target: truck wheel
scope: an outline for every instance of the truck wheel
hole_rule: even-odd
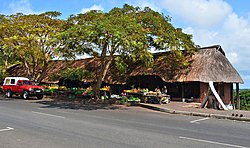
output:
[[[6,95],[7,98],[11,98],[12,97],[12,93],[11,90],[7,90]]]
[[[24,91],[22,95],[23,100],[24,99],[28,99],[29,97],[29,95],[27,91]]]
[[[43,95],[37,95],[37,99],[42,99],[43,97]]]

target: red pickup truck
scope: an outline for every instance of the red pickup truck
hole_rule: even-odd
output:
[[[37,85],[32,81],[27,78],[23,77],[6,77],[3,84],[3,90],[5,93],[6,97],[11,98],[13,94],[17,95],[21,95],[21,96],[23,99],[27,99],[31,96],[35,96],[39,99],[42,99],[43,97],[44,88],[43,86],[39,86]]]

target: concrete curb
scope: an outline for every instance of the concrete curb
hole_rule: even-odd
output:
[[[243,121],[250,122],[250,118],[244,117],[235,117],[226,115],[216,114],[203,113],[193,112],[184,111],[174,110],[166,108],[162,108],[158,107],[145,104],[139,104],[140,107],[147,108],[152,110],[159,111],[172,114],[177,114],[184,115],[195,116],[206,117],[218,119],[225,119],[232,120]]]

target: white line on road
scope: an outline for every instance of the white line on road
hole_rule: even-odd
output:
[[[192,123],[199,123],[197,122],[202,121],[210,119],[211,118],[206,117],[206,118],[199,119],[191,121],[189,122]]]
[[[45,113],[32,111],[32,113],[36,113],[37,114],[49,116],[53,117],[62,118],[64,119],[65,117],[51,114],[47,114]]]
[[[206,140],[193,138],[187,137],[183,137],[181,136],[178,138],[182,139],[194,141],[208,143],[213,144],[226,146],[230,147],[241,148],[248,148],[243,146],[237,145],[236,145],[224,143],[213,141]]]
[[[7,127],[4,129],[0,129],[0,132],[12,130],[15,128]]]

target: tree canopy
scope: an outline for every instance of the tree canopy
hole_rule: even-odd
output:
[[[94,57],[100,61],[101,65],[96,77],[96,82],[94,89],[97,96],[101,84],[104,79],[111,64],[115,60],[116,67],[124,74],[128,65],[141,60],[146,66],[152,66],[154,59],[151,51],[161,51],[159,50],[169,51],[171,56],[165,60],[174,66],[179,65],[188,65],[186,57],[190,56],[198,49],[192,40],[192,36],[184,33],[180,28],[175,28],[171,23],[170,17],[155,11],[148,7],[142,8],[126,4],[121,8],[116,7],[107,12],[93,10],[82,14],[72,15],[66,20],[61,20],[57,18],[61,14],[58,12],[48,12],[40,14],[35,14],[25,15],[20,13],[8,16],[0,15],[0,58],[5,62],[1,63],[6,68],[11,65],[16,63],[20,63],[24,66],[29,77],[40,82],[46,74],[48,66],[48,62],[56,57],[76,58],[79,55],[87,54]]]
[[[144,61],[146,65],[151,65],[153,62],[153,56],[151,52],[152,49],[157,50],[168,50],[176,54],[176,61],[181,61],[185,64],[181,50],[186,50],[186,53],[192,55],[197,48],[192,41],[192,36],[187,34],[183,33],[181,29],[173,27],[169,17],[154,11],[147,6],[143,9],[125,4],[122,8],[114,8],[108,12],[97,11],[95,10],[73,16],[72,16],[67,20],[71,27],[64,32],[61,33],[58,37],[60,41],[65,41],[61,45],[62,48],[70,53],[74,52],[78,54],[88,54],[101,59],[101,67],[97,76],[97,82],[95,88],[97,94],[99,89],[99,88],[106,75],[108,68],[113,60],[117,60],[116,65],[125,71],[126,67],[125,63],[122,58],[115,58],[115,55],[120,55],[126,58],[132,59],[132,61],[140,60]],[[183,60],[177,60],[181,58]]]
[[[72,68],[68,67],[68,68],[62,70],[58,73],[56,73],[52,75],[51,74],[51,79],[55,80],[66,79],[73,80],[82,81],[89,80],[93,79],[94,74],[91,72],[90,71],[79,68]]]
[[[0,41],[2,58],[3,56],[4,60],[6,69],[10,65],[14,63],[18,62],[24,65],[26,71],[29,78],[40,82],[43,78],[46,73],[48,62],[58,55],[57,46],[52,44],[52,40],[55,35],[60,32],[63,28],[64,21],[55,18],[61,14],[58,12],[46,12],[38,15],[34,14],[26,15],[19,13],[14,15],[6,16],[2,16],[2,20],[0,26],[1,37]]]

